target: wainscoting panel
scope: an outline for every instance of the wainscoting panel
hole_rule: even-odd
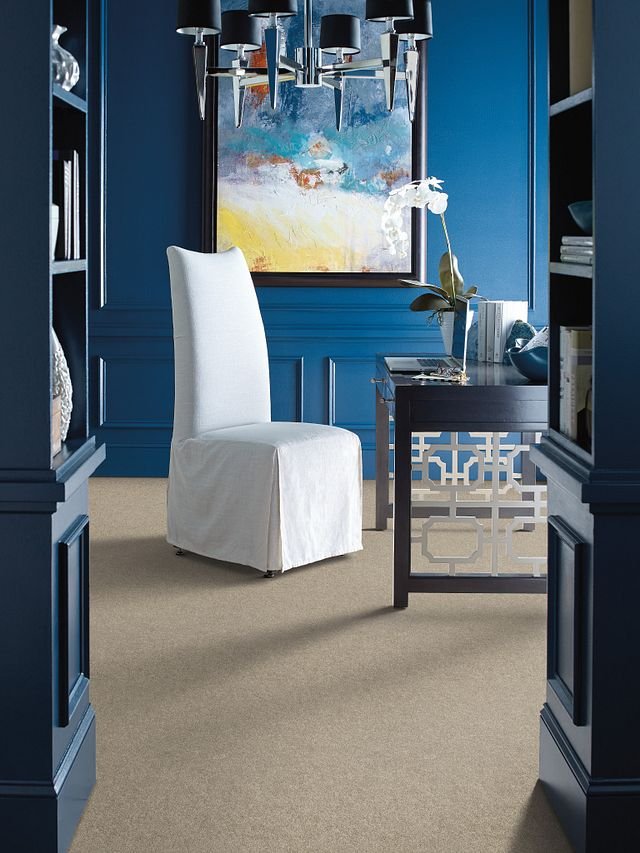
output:
[[[304,422],[304,357],[272,356],[269,361],[270,371],[272,418],[278,421]]]
[[[143,355],[117,356],[111,355],[106,358],[99,357],[101,399],[99,408],[101,426],[105,429],[171,429],[173,417],[173,394],[167,394],[167,389],[173,387],[173,358],[167,355],[157,356]]]

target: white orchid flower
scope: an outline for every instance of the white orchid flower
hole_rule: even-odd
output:
[[[446,224],[444,214],[448,207],[448,194],[442,191],[443,180],[433,176],[420,180],[411,182],[391,191],[384,204],[384,211],[382,219],[382,229],[389,252],[402,258],[407,257],[410,242],[408,233],[402,229],[406,219],[405,208],[418,208],[427,209],[435,215],[441,216],[446,241],[452,269],[453,269],[453,257]]]
[[[441,192],[437,193],[434,193],[428,203],[428,207],[431,212],[437,215],[442,215],[447,210],[448,204],[448,194]]]

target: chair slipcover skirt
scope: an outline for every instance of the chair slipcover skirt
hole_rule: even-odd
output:
[[[362,549],[362,495],[360,442],[355,434],[339,428],[316,424],[272,422],[218,429],[172,444],[168,499],[168,541],[176,547],[213,558],[251,566],[262,571],[281,571]]]

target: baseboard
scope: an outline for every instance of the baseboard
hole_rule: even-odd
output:
[[[58,853],[66,853],[70,846],[77,827],[96,781],[96,732],[95,715],[90,704],[55,778],[54,785],[57,792],[58,812]]]
[[[632,850],[640,850],[640,778],[601,779],[590,776],[549,708],[546,704],[541,712],[540,739],[540,778],[546,794],[576,853],[628,853]]]
[[[95,781],[96,753],[95,720],[93,709],[89,706],[54,779],[50,781],[14,784],[7,782],[0,783],[0,849],[16,853],[67,853]]]

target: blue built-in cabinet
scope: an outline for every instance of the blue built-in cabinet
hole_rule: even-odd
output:
[[[106,455],[89,430],[88,312],[89,294],[101,290],[102,262],[102,53],[103,21],[101,0],[36,0],[3,5],[3,22],[11,34],[28,34],[28,58],[25,62],[25,42],[18,37],[8,39],[2,51],[3,69],[17,69],[3,99],[3,132],[0,136],[0,251],[2,258],[0,305],[3,322],[0,365],[0,771],[0,851],[8,853],[66,853],[96,779],[96,720],[90,697],[89,590],[89,515],[88,480]],[[51,260],[51,202],[60,200],[54,188],[54,151],[78,151],[80,188],[76,196],[80,226],[80,258]],[[73,389],[73,409],[69,430],[59,447],[52,401],[55,362],[51,334],[52,325],[65,351]],[[51,82],[51,35],[53,22],[69,27],[62,42],[78,59],[81,78],[70,94]]]
[[[110,4],[108,15],[106,281],[103,293],[93,295],[90,329],[90,350],[93,370],[92,417],[99,436],[109,446],[108,460],[99,473],[106,475],[164,476],[167,472],[173,410],[173,375],[170,301],[165,249],[172,243],[199,250],[201,230],[201,128],[195,103],[190,40],[175,35],[174,6],[146,1],[134,5]],[[535,0],[497,0],[489,5],[470,0],[433,0],[435,36],[429,47],[428,171],[443,179],[451,200],[447,220],[464,276],[490,298],[530,299],[532,321],[546,323],[546,3]],[[269,344],[274,419],[328,422],[356,430],[363,442],[366,477],[374,474],[374,393],[370,384],[376,352],[439,349],[440,331],[407,309],[415,293],[402,288],[257,288]],[[429,215],[429,281],[437,280],[437,262],[445,247],[439,219]]]

